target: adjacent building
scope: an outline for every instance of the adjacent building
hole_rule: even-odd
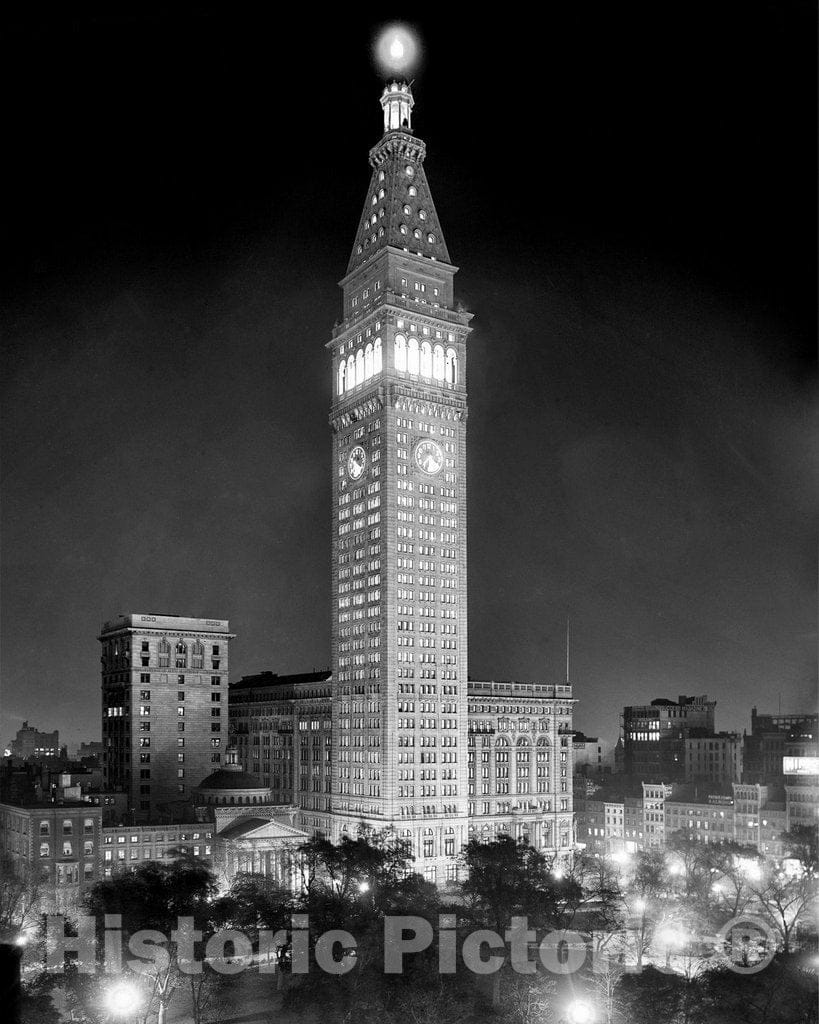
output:
[[[31,886],[31,891],[37,894],[42,912],[75,912],[84,893],[100,878],[101,808],[80,801],[39,802],[31,801],[21,805],[0,803],[0,849],[11,871]]]
[[[61,751],[59,740],[59,731],[45,732],[37,729],[25,721],[10,744],[8,752],[13,757],[28,761],[38,761],[60,757]]]
[[[707,696],[688,697],[683,695],[676,702],[663,698],[654,699],[649,705],[624,707],[622,732],[623,744],[623,765],[625,773],[643,781],[672,783],[685,781],[686,769],[685,741],[691,737],[714,734],[714,714],[716,702],[708,700]]]
[[[741,734],[720,732],[716,734],[696,737],[687,736],[683,741],[684,747],[684,782],[709,782],[717,784],[728,784],[742,782],[744,741]]]
[[[153,614],[128,614],[104,623],[100,634],[102,674],[102,726],[104,789],[126,793],[133,821],[171,820],[176,805],[189,802],[193,788],[220,762],[227,735],[227,689],[230,634],[228,621]]]

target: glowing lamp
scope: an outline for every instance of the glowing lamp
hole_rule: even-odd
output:
[[[108,991],[105,1001],[107,1008],[112,1014],[122,1016],[134,1013],[141,1002],[140,993],[136,986],[125,982],[116,985]]]
[[[585,1000],[574,1000],[567,1008],[567,1014],[570,1024],[592,1024],[595,1016],[593,1006]]]
[[[377,65],[385,76],[408,76],[417,65],[420,57],[420,44],[417,37],[407,26],[397,23],[388,26],[381,31],[374,44],[374,54]]]

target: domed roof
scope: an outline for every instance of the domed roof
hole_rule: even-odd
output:
[[[213,772],[195,787],[199,790],[238,790],[242,789],[253,790],[259,790],[270,789],[254,776],[242,770],[238,771],[222,768]]]

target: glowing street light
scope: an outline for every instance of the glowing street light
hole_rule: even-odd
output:
[[[592,1004],[584,1000],[574,1000],[567,1008],[567,1017],[570,1024],[592,1024],[595,1018],[595,1013]]]
[[[368,881],[363,881],[358,883],[358,889],[361,894],[365,893],[369,891],[370,885]]]
[[[127,982],[120,982],[107,992],[105,999],[106,1008],[116,1017],[124,1017],[136,1013],[142,1002],[141,994],[137,986]]]

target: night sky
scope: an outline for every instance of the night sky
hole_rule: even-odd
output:
[[[523,5],[454,16],[451,4],[417,8],[426,61],[416,75],[414,129],[428,143],[427,171],[451,256],[460,268],[455,293],[474,316],[468,363],[470,674],[475,678],[564,679],[565,617],[570,616],[577,727],[615,739],[621,706],[684,693],[716,696],[718,729],[747,728],[751,710],[813,710],[816,703],[816,29],[813,3],[551,6],[532,16]],[[99,625],[119,612],[154,612],[228,618],[235,633],[230,679],[261,670],[306,671],[330,663],[330,368],[324,345],[341,313],[340,289],[369,181],[367,151],[381,136],[380,80],[368,52],[376,22],[343,14],[253,14],[253,6],[196,4],[172,16],[149,4],[120,5],[120,12],[7,21],[3,35],[4,115],[2,469],[2,744],[25,719],[72,742],[99,738]]]

